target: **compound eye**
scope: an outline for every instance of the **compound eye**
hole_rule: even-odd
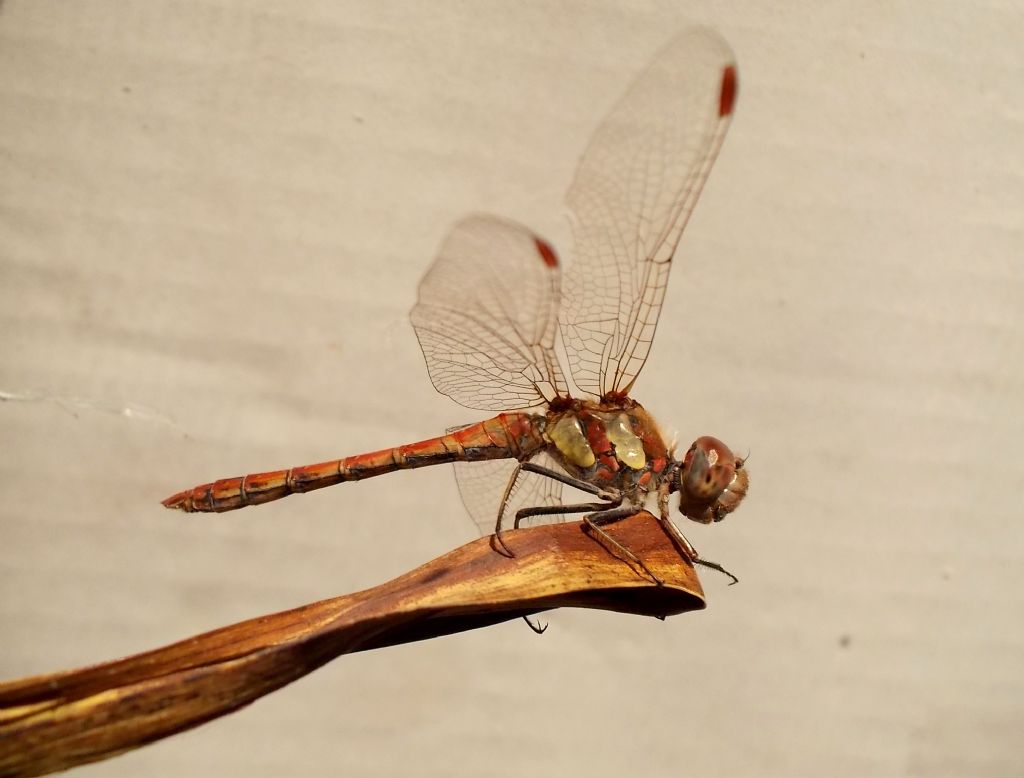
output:
[[[680,474],[680,488],[687,501],[694,503],[711,503],[718,499],[732,482],[736,471],[736,459],[725,444],[713,437],[705,436],[694,442],[684,459]]]

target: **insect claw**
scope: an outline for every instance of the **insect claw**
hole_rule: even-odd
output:
[[[729,584],[731,586],[739,582],[739,578],[719,564],[699,558],[695,558],[693,561],[694,563],[717,571],[732,579]]]
[[[515,558],[515,554],[504,541],[502,530],[499,530],[493,534],[491,540],[491,548],[498,553],[510,559]]]
[[[539,623],[535,624],[530,620],[529,616],[523,616],[524,620],[530,628],[535,634],[540,635],[544,634],[548,628],[549,624],[545,624],[541,627]]]

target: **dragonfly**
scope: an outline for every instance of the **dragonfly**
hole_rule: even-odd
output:
[[[648,412],[629,395],[651,349],[677,246],[721,146],[734,110],[738,86],[737,67],[728,43],[714,31],[694,27],[673,39],[626,91],[599,126],[582,157],[567,196],[575,247],[574,261],[566,268],[550,243],[519,223],[489,215],[469,215],[451,230],[422,281],[410,317],[435,389],[465,407],[499,414],[428,440],[315,464],[218,480],[170,496],[163,505],[189,512],[223,512],[404,469],[453,462],[462,500],[481,529],[500,539],[509,523],[562,520],[575,515],[610,540],[600,528],[656,501],[658,519],[689,560],[735,576],[702,557],[671,520],[670,500],[687,519],[704,524],[721,521],[738,507],[749,489],[746,462],[715,436],[699,436],[679,459]],[[565,485],[589,494],[590,503],[566,504],[562,496]]]

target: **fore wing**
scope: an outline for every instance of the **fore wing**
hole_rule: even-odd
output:
[[[663,48],[647,71],[637,79],[600,125],[584,154],[566,200],[572,212],[576,255],[566,274],[565,294],[560,323],[573,378],[578,387],[596,396],[628,391],[648,356],[666,288],[669,271],[676,247],[724,138],[732,112],[737,87],[735,62],[728,44],[714,31],[698,27],[679,36]]]
[[[491,216],[472,215],[456,225],[445,240],[434,263],[420,283],[418,300],[410,315],[435,389],[469,408],[492,411],[513,410],[538,406],[558,395],[568,394],[554,353],[559,297],[560,271],[556,255],[548,244],[521,225]]]

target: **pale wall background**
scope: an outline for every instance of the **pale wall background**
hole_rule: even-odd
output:
[[[1024,426],[1024,11],[1019,3],[319,2],[9,0],[0,11],[0,389],[13,400],[0,404],[0,678],[112,659],[227,623],[378,584],[473,537],[449,472],[432,468],[320,492],[241,514],[194,520],[164,512],[158,501],[174,490],[213,478],[325,459],[431,436],[449,425],[479,418],[432,391],[407,316],[418,282],[450,224],[469,211],[490,211],[525,222],[570,252],[562,199],[583,146],[605,111],[669,36],[695,22],[717,27],[732,43],[740,63],[741,95],[733,128],[682,246],[655,350],[634,394],[684,440],[709,431],[752,452],[750,501],[729,522],[690,533],[697,546],[741,575],[739,587],[705,574],[709,610],[661,622],[599,612],[557,612],[540,640],[520,623],[343,659],[229,718],[80,772],[81,776],[282,775],[1008,776],[1024,774],[1024,531],[1020,507]]]

